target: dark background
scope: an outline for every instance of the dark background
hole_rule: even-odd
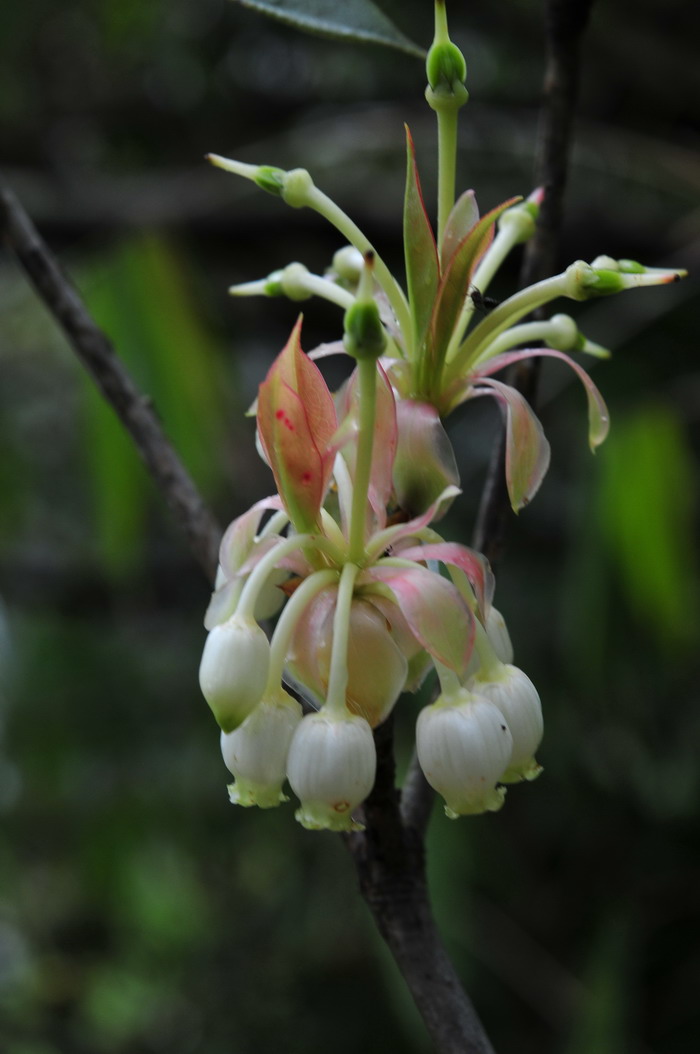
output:
[[[288,807],[265,813],[228,806],[215,726],[196,684],[208,588],[131,448],[9,256],[0,260],[0,1047],[9,1054],[267,1054],[273,1052],[428,1051],[423,1029],[355,891],[353,872],[339,838],[302,831]],[[500,1054],[689,1054],[700,1047],[697,988],[700,971],[700,711],[698,704],[697,460],[700,377],[696,364],[700,249],[699,9],[688,1],[600,0],[587,33],[561,264],[603,252],[692,269],[681,285],[570,308],[590,337],[614,349],[614,359],[593,369],[612,409],[612,436],[593,459],[586,448],[585,401],[558,363],[544,370],[541,414],[553,448],[552,470],[535,502],[512,523],[496,590],[521,664],[540,688],[546,717],[542,779],[511,791],[502,813],[451,823],[436,809],[430,833],[430,871],[439,923]],[[284,301],[232,301],[226,287],[299,259],[318,271],[340,243],[324,223],[204,164],[206,151],[287,167],[302,165],[356,220],[399,271],[404,119],[412,125],[428,199],[433,200],[434,130],[420,62],[397,53],[312,39],[220,0],[28,0],[4,6],[0,39],[0,165],[156,407],[190,470],[225,523],[273,488],[242,414],[299,308]],[[454,3],[449,7],[453,35],[466,53],[471,100],[463,115],[459,186],[474,186],[483,210],[530,188],[543,59],[541,4],[521,1]],[[494,412],[474,404],[450,419],[465,490],[445,530],[468,539],[496,425]],[[430,42],[431,4],[397,1],[385,7],[415,41]],[[305,304],[305,348],[337,335],[337,310]],[[402,757],[408,753],[416,707],[408,701],[397,714]],[[517,280],[516,258],[492,291],[504,296]]]

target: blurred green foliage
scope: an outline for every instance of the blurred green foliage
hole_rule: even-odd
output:
[[[0,811],[0,1048],[11,1054],[259,1054],[324,1050],[424,1054],[428,1045],[403,985],[365,914],[341,842],[298,829],[290,807],[258,815],[228,806],[216,732],[195,684],[207,591],[135,455],[10,260],[0,259]],[[513,790],[500,814],[452,824],[436,811],[430,834],[430,871],[440,925],[499,1051],[523,1054],[688,1054],[700,1046],[696,985],[700,936],[697,890],[699,868],[697,459],[700,382],[695,354],[697,277],[681,285],[581,309],[582,329],[616,351],[595,373],[612,410],[612,436],[593,460],[587,452],[580,392],[556,391],[557,368],[542,374],[543,421],[554,448],[552,470],[535,503],[513,524],[496,600],[509,622],[518,660],[542,690],[546,719],[542,779]],[[338,244],[323,227],[206,169],[199,159],[210,148],[273,163],[306,164],[397,261],[403,163],[401,120],[410,118],[430,194],[432,125],[423,105],[421,66],[409,57],[309,39],[218,0],[107,4],[31,0],[6,7],[0,39],[0,164],[80,284],[86,299],[154,405],[187,464],[225,522],[272,488],[241,415],[296,315],[296,304],[228,302],[227,284],[265,274],[294,256],[322,268]],[[697,6],[676,0],[660,13],[651,0],[613,0],[595,10],[584,51],[581,104],[561,262],[602,252],[698,268]],[[512,1],[452,8],[451,23],[470,67],[462,171],[485,207],[529,187],[543,48],[539,6]],[[469,534],[495,421],[478,406],[451,422],[466,489],[453,529]],[[430,4],[395,0],[382,6],[412,39],[428,42]],[[337,335],[333,310],[307,305],[304,346]],[[407,706],[397,732],[405,755],[416,714]]]

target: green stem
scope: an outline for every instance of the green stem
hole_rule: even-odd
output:
[[[476,630],[474,643],[474,647],[480,662],[480,667],[476,676],[476,680],[489,681],[497,680],[504,664],[498,659],[484,627],[479,620],[475,619]]]
[[[301,616],[311,601],[325,588],[338,582],[339,572],[329,569],[311,574],[295,591],[285,606],[280,616],[271,639],[270,662],[266,695],[274,692],[282,681],[284,666],[294,631]]]
[[[378,283],[386,295],[393,310],[405,340],[409,341],[411,337],[411,318],[405,294],[381,258],[368,239],[352,220],[326,195],[314,185],[308,196],[307,204],[331,223],[353,245],[365,256],[368,252],[374,253],[374,273]]]
[[[473,363],[474,368],[484,362],[520,345],[540,341],[547,342],[552,334],[559,332],[559,327],[553,326],[550,320],[536,321],[510,327],[490,343],[487,348]]]
[[[495,308],[473,331],[461,346],[448,368],[448,378],[453,380],[465,375],[486,349],[490,343],[510,326],[524,316],[538,307],[560,296],[569,294],[571,284],[568,275],[564,273],[541,281],[518,292]]]
[[[355,300],[353,294],[339,286],[337,284],[312,273],[308,273],[303,280],[303,284],[310,294],[320,297],[339,306],[345,310],[352,306]]]
[[[346,563],[341,573],[333,625],[333,638],[327,698],[324,709],[340,717],[347,712],[346,697],[347,681],[348,677],[347,660],[350,614],[355,582],[359,569],[355,563]]]
[[[268,577],[285,557],[296,551],[307,548],[315,552],[327,553],[331,558],[338,555],[335,546],[322,536],[308,534],[296,534],[279,542],[262,558],[249,575],[240,597],[237,608],[236,613],[244,617],[254,618],[254,612],[258,594],[265,584]]]
[[[457,110],[453,108],[439,108],[437,112],[438,136],[438,252],[441,257],[446,224],[455,200],[456,167],[457,153]]]
[[[459,679],[454,671],[437,660],[433,657],[433,661],[440,684],[440,694],[449,697],[459,693],[460,685]]]
[[[476,270],[472,278],[472,286],[484,294],[495,274],[518,241],[520,235],[510,226],[498,231],[493,241]],[[472,318],[474,311],[474,303],[471,297],[467,296],[465,300],[459,320],[449,344],[446,355],[446,362],[448,367],[456,355]]]
[[[364,359],[358,361],[359,387],[359,406],[360,410],[358,439],[349,536],[348,557],[350,561],[358,564],[364,562],[368,495],[371,474],[376,410],[376,388],[377,368],[375,359]]]

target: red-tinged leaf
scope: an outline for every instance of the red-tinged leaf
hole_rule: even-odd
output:
[[[428,354],[434,369],[438,369],[441,365],[467,295],[474,270],[493,239],[495,222],[503,212],[521,199],[516,196],[493,209],[475,223],[454,251],[443,273],[435,299],[428,335]]]
[[[489,563],[483,555],[459,543],[439,542],[402,549],[400,553],[400,558],[420,561],[435,560],[458,568],[465,573],[474,591],[480,611],[486,615],[491,604],[495,587],[495,579]]]
[[[265,434],[265,447],[280,495],[293,523],[298,530],[310,530],[314,528],[324,496],[326,483],[323,457],[313,441],[305,408],[299,396],[287,385],[274,377],[261,385],[257,420],[262,423],[261,434]]]
[[[254,504],[247,512],[237,518],[228,526],[222,538],[219,551],[219,559],[220,565],[227,579],[233,578],[244,564],[252,548],[264,512],[270,510],[281,510],[282,502],[278,496],[263,499]]]
[[[315,525],[332,469],[333,453],[328,446],[338,426],[332,397],[318,369],[302,351],[299,341],[300,319],[283,350],[273,364],[259,390],[257,418],[261,444],[274,475],[280,495],[296,529],[312,529]]]
[[[375,559],[384,551],[389,549],[403,539],[415,536],[442,512],[443,506],[451,502],[460,492],[459,487],[449,485],[423,514],[409,521],[388,527],[376,534],[369,542],[367,548],[368,556]]]
[[[422,343],[429,324],[439,280],[439,263],[434,235],[424,204],[416,162],[413,141],[409,130],[406,125],[407,149],[407,168],[403,225],[405,261],[408,291],[415,331],[417,346]]]
[[[422,512],[431,506],[448,485],[459,485],[459,475],[453,449],[435,407],[431,404],[402,399],[397,402],[398,440],[393,472],[394,487],[398,503],[402,509],[414,515]],[[446,506],[439,511],[441,516],[446,510]]]
[[[516,513],[529,502],[539,487],[549,466],[550,448],[539,421],[522,395],[514,388],[491,378],[478,378],[479,387],[471,389],[470,396],[494,395],[506,409],[506,481],[511,504]]]
[[[569,365],[578,376],[585,388],[588,405],[589,431],[589,444],[593,452],[606,439],[609,429],[609,413],[605,402],[599,390],[589,375],[578,363],[565,353],[554,349],[542,348],[535,348],[503,353],[487,361],[477,372],[481,376],[496,372],[516,362],[532,357],[551,357],[560,359]]]
[[[479,210],[473,190],[467,190],[459,198],[454,205],[446,222],[440,256],[441,268],[445,270],[456,249],[469,232],[479,220]]]
[[[461,676],[465,672],[472,650],[475,629],[472,616],[454,585],[439,575],[419,566],[407,569],[401,568],[376,566],[367,570],[358,581],[358,585],[370,582],[381,583],[394,599],[415,638],[437,660]]]

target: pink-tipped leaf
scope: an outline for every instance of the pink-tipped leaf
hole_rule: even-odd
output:
[[[454,585],[436,573],[419,566],[412,568],[398,568],[390,566],[374,566],[366,571],[358,581],[358,585],[373,583],[381,584],[398,606],[416,640],[435,658],[460,676],[464,674],[472,651],[475,629],[472,616]]]
[[[589,444],[592,451],[604,442],[609,430],[609,414],[607,406],[599,390],[589,375],[578,363],[565,353],[554,349],[542,348],[528,349],[502,353],[489,360],[477,370],[478,376],[484,376],[498,371],[516,362],[533,357],[551,357],[560,359],[569,365],[581,380],[587,395],[589,427]]]
[[[265,454],[273,472],[280,495],[295,527],[299,530],[311,530],[315,526],[332,470],[333,454],[328,445],[338,426],[333,399],[318,369],[303,352],[300,345],[301,318],[295,326],[287,344],[273,364],[259,391],[257,416],[259,433]]]
[[[407,167],[403,225],[405,262],[409,298],[418,346],[422,343],[429,324],[439,280],[439,265],[435,237],[425,207],[416,163],[414,146],[410,131],[406,125],[407,153]]]
[[[492,378],[478,378],[478,387],[470,389],[468,397],[472,398],[482,395],[493,395],[506,410],[506,483],[511,504],[515,513],[528,504],[538,489],[546,473],[550,459],[550,447],[538,419],[523,396],[514,388]]]

